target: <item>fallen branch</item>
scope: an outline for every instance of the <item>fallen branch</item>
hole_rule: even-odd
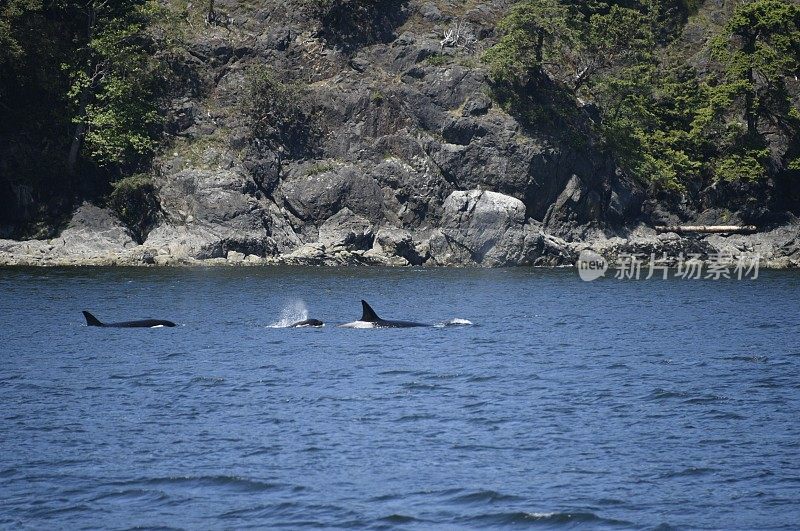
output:
[[[754,225],[675,225],[671,226],[656,226],[655,229],[658,233],[666,233],[670,232],[679,233],[732,233],[749,234],[757,232],[758,228]]]

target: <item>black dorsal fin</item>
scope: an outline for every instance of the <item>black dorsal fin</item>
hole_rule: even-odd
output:
[[[90,313],[88,311],[84,311],[82,312],[86,320],[87,324],[87,326],[103,326],[101,322],[95,317]]]
[[[366,322],[376,322],[381,320],[367,302],[363,300],[361,300],[363,312],[362,311],[362,316],[360,320]]]

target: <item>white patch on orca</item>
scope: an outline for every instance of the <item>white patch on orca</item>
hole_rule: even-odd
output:
[[[286,328],[295,323],[308,319],[308,310],[304,301],[300,300],[297,300],[290,303],[281,310],[280,316],[278,321],[269,325],[270,328]]]
[[[157,325],[150,327],[151,328],[162,328],[165,326],[163,325]]]
[[[346,323],[339,326],[342,328],[367,329],[376,328],[376,323],[372,322],[362,321],[353,321],[355,322]]]

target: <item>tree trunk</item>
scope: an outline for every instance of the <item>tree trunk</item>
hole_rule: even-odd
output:
[[[80,121],[76,125],[74,134],[72,138],[67,165],[68,176],[74,176],[76,171],[78,158],[86,130],[86,125],[84,121]],[[78,116],[83,118],[91,94],[89,86],[83,90],[80,100]]]
[[[544,33],[544,29],[539,29],[537,35],[537,41],[535,49],[535,58],[537,65],[540,69],[541,67],[543,56]]]
[[[747,125],[747,132],[748,138],[752,140],[757,134],[757,124],[758,118],[755,109],[755,88],[753,71],[752,67],[747,69],[745,76],[749,86],[745,96],[745,117]],[[749,36],[744,48],[744,52],[750,57],[755,53],[755,36]]]
[[[80,151],[86,131],[86,125],[83,118],[91,96],[91,91],[94,79],[90,84],[82,90],[79,101],[78,117],[81,121],[77,123],[72,137],[70,149],[67,162],[67,170],[68,176],[73,177],[76,171],[78,159]],[[96,15],[93,4],[90,4],[87,16],[87,24],[86,39],[87,45],[91,42],[96,19]]]
[[[752,69],[749,69],[747,77],[750,87],[747,91],[745,97],[745,108],[747,127],[747,134],[750,139],[754,138],[757,134],[757,124],[758,118],[754,108],[755,104],[755,99],[754,95],[755,89],[753,82],[753,76]]]

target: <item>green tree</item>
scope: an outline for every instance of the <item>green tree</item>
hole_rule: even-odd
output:
[[[525,0],[514,5],[508,14],[498,25],[498,29],[502,35],[498,43],[486,52],[485,59],[489,65],[493,79],[497,82],[524,86],[542,72],[545,61],[559,61],[557,50],[562,50],[577,40],[577,34],[569,23],[570,13],[568,8],[557,0]]]
[[[747,127],[747,134],[752,137],[758,134],[759,120],[766,119],[782,127],[790,126],[788,112],[791,107],[784,80],[789,76],[796,76],[800,68],[800,5],[784,0],[756,0],[737,7],[721,34],[713,41],[712,54],[724,66],[726,83],[743,95],[743,114]]]
[[[723,71],[721,81],[713,89],[713,97],[699,115],[695,128],[700,132],[714,135],[720,152],[713,162],[715,178],[725,180],[753,180],[765,177],[770,156],[770,141],[767,137],[783,136],[785,144],[791,147],[800,137],[800,114],[793,104],[785,82],[788,76],[794,77],[800,69],[800,5],[784,0],[757,0],[738,6],[720,34],[711,43],[712,56],[720,63]]]
[[[577,96],[582,88],[589,86],[599,77],[610,75],[623,69],[650,62],[654,45],[653,37],[646,16],[635,9],[612,5],[607,13],[597,13],[589,17],[588,21],[576,28],[580,36],[576,41],[562,43],[554,69],[560,70],[560,78],[570,89]]]
[[[146,33],[147,25],[155,6],[145,0],[93,0],[81,7],[86,21],[86,44],[78,49],[75,62],[66,66],[70,73],[72,84],[69,95],[76,109],[75,127],[68,158],[68,170],[74,173],[81,146],[91,159],[102,166],[112,166],[124,173],[139,170],[154,150],[160,121],[158,102],[159,75],[164,66],[158,59],[153,41]]]
[[[545,74],[562,84],[576,97],[591,86],[597,78],[647,60],[654,44],[650,27],[644,15],[635,9],[598,2],[575,2],[568,4],[553,0],[528,0],[515,4],[498,26],[502,35],[498,43],[484,55],[495,81],[523,86],[541,74]]]
[[[643,64],[620,72],[603,80],[596,89],[597,99],[602,108],[601,132],[623,167],[656,189],[684,190],[688,181],[701,177],[704,140],[702,136],[692,134],[697,111],[706,97],[706,89],[692,68],[684,66],[666,68],[662,65]]]

